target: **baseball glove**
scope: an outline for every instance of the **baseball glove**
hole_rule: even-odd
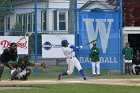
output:
[[[45,69],[46,69],[48,65],[45,63],[41,63],[41,66]]]

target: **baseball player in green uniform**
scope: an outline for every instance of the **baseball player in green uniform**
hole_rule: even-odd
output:
[[[95,75],[100,76],[100,64],[99,53],[100,53],[98,48],[96,46],[96,41],[95,43],[94,41],[93,46],[90,50],[90,56],[92,64],[92,70],[93,76],[97,76]],[[97,72],[96,70],[97,68]]]
[[[123,48],[123,53],[125,65],[125,72],[126,74],[130,74],[131,76],[132,72],[132,60],[134,51],[133,50],[130,46],[130,43],[128,42],[127,41],[126,46],[127,47]]]

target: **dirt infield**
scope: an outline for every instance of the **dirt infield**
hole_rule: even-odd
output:
[[[113,85],[117,85],[132,86],[140,86],[140,79],[93,79],[83,80],[78,78],[78,79],[76,78],[72,78],[74,79],[64,79],[59,81],[57,80],[34,80],[20,81],[12,81],[4,80],[0,81],[0,85],[9,85],[24,84],[64,84],[77,83],[92,84],[102,84]]]

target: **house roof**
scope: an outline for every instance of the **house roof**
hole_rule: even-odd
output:
[[[102,1],[100,0],[97,1],[93,0],[89,0],[87,3],[82,6],[80,10],[89,9],[93,9],[91,10],[96,9],[94,10],[99,9],[115,9],[110,5],[108,5],[110,4],[103,0]]]

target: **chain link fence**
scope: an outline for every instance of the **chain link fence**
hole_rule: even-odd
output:
[[[75,35],[75,45],[84,44],[80,42],[81,38],[77,38],[80,31],[79,18],[79,14],[83,11],[90,12],[111,11],[120,11],[120,5],[119,0],[1,0],[0,3],[0,35],[3,36],[13,36],[28,37],[28,51],[27,55],[29,56],[31,62],[44,62],[50,65],[49,70],[52,74],[53,72],[50,71],[55,71],[55,77],[59,72],[58,67],[60,66],[61,70],[66,70],[66,68],[62,69],[61,65],[62,66],[68,65],[66,63],[66,62],[65,58],[42,58],[42,45],[43,47],[42,40],[42,35]],[[11,42],[17,42],[15,41],[10,41],[13,39],[9,38],[11,39],[8,39],[9,44]],[[82,41],[86,42],[85,41],[86,37],[82,38]],[[36,75],[38,71],[39,70],[35,70]],[[87,73],[90,73],[89,76],[91,75],[90,71]],[[25,43],[26,42],[21,43],[24,45]],[[2,42],[0,45],[2,48]],[[52,54],[49,55],[53,55],[53,52]],[[57,52],[56,52],[56,53],[60,54]],[[48,72],[44,72],[47,73],[49,73]],[[19,47],[22,48],[24,47]],[[24,55],[24,50],[23,53]]]

